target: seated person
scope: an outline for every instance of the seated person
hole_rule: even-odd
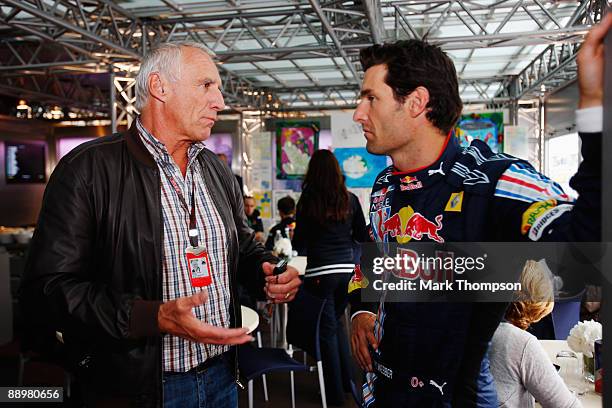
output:
[[[273,250],[275,239],[277,231],[280,231],[280,235],[284,238],[292,239],[293,231],[295,227],[295,202],[293,198],[289,196],[285,196],[278,201],[277,207],[281,220],[280,222],[271,228],[265,245],[267,250]],[[287,228],[289,231],[289,236],[287,236],[286,232]]]
[[[249,227],[255,231],[255,240],[262,242],[264,241],[263,224],[261,219],[259,210],[255,208],[255,201],[253,197],[244,196],[244,207],[247,220]]]
[[[536,337],[526,331],[530,324],[537,322],[552,311],[554,304],[554,295],[552,277],[549,270],[540,263],[531,260],[526,262],[521,277],[522,288],[518,295],[518,301],[512,302],[506,311],[505,320],[498,327],[493,337],[489,353],[491,371],[495,380],[498,395],[499,407],[510,408],[529,408],[535,406],[534,397],[543,408],[573,408],[582,407],[580,401],[568,389]]]

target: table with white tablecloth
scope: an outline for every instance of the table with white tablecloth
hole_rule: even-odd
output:
[[[565,340],[540,340],[540,342],[552,363],[557,363],[556,357],[558,352],[571,350]],[[580,400],[584,408],[598,408],[602,407],[602,396],[594,392],[594,384],[591,384],[587,392],[579,397]],[[582,358],[582,354],[578,353],[578,358]],[[541,407],[537,403],[536,406]]]

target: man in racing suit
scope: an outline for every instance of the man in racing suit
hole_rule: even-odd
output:
[[[417,40],[402,41],[391,45],[374,46],[361,51],[361,62],[365,72],[360,103],[353,118],[363,126],[368,152],[392,156],[393,164],[379,175],[372,190],[370,207],[371,235],[375,241],[405,243],[411,241],[462,242],[511,241],[599,241],[601,226],[601,152],[603,68],[603,39],[612,21],[609,15],[603,23],[593,30],[583,45],[578,61],[581,96],[576,125],[581,136],[583,161],[570,183],[580,196],[573,202],[560,186],[536,171],[529,163],[502,153],[495,154],[483,141],[474,140],[468,148],[461,148],[450,132],[461,112],[456,73],[450,59],[436,47]],[[363,395],[366,407],[446,407],[497,406],[496,396],[485,356],[489,342],[504,312],[505,304],[449,303],[365,303],[360,294],[367,283],[357,269],[349,288],[352,311],[352,348],[356,359],[366,373]]]

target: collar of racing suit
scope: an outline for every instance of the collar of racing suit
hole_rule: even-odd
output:
[[[401,172],[394,168],[389,178],[390,184],[395,184],[412,185],[422,187],[426,187],[435,183],[449,173],[456,159],[456,155],[460,152],[460,148],[458,140],[450,132],[447,136],[445,143],[437,159],[429,165],[415,169],[412,169],[406,172]]]

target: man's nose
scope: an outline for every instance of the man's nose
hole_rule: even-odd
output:
[[[362,103],[358,104],[356,109],[353,115],[353,121],[363,124],[367,119],[367,112],[366,107]]]
[[[213,109],[217,111],[221,111],[221,110],[225,109],[225,105],[223,96],[221,90],[217,87],[214,91],[214,95],[212,96],[211,107]]]

